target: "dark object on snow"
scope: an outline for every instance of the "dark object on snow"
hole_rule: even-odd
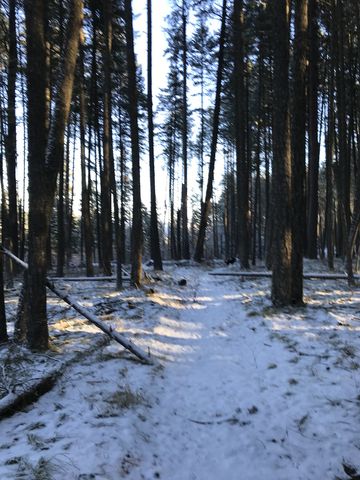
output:
[[[154,261],[152,259],[146,262],[146,266],[150,267],[154,265]]]
[[[356,471],[358,470],[351,465],[350,465],[343,463],[343,467],[344,471],[351,479],[352,480],[359,480],[360,478],[360,474]]]
[[[227,265],[234,264],[236,262],[236,258],[235,257],[231,257],[227,259],[226,258],[225,263]]]
[[[182,279],[178,281],[178,285],[181,286],[186,286],[187,284],[187,283],[186,279]]]

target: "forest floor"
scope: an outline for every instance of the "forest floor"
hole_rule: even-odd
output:
[[[34,379],[68,361],[66,370],[51,390],[17,413],[0,421],[0,479],[49,480],[115,480],[123,478],[138,480],[162,479],[167,480],[327,480],[360,479],[360,289],[350,290],[344,281],[306,281],[306,307],[298,309],[275,309],[270,306],[270,279],[248,280],[209,276],[214,266],[167,266],[165,272],[145,290],[124,289],[121,293],[114,292],[113,285],[91,282],[68,285],[74,296],[145,350],[160,360],[162,366],[144,365],[119,345],[105,341],[104,336],[52,296],[49,302],[50,330],[53,348],[49,354],[30,356],[26,350],[14,345],[0,348],[0,398],[18,392]],[[9,312],[15,312],[16,289],[7,295]],[[319,270],[320,263],[308,263],[308,270]],[[187,286],[179,287],[178,279],[187,279]]]

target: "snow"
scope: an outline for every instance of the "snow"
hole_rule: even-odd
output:
[[[158,273],[162,279],[144,290],[127,290],[115,294],[112,283],[80,283],[71,285],[72,294],[135,343],[159,359],[163,366],[145,366],[115,342],[100,344],[97,329],[77,318],[75,313],[53,299],[50,306],[51,332],[55,349],[48,362],[63,361],[79,349],[84,352],[71,364],[52,390],[17,414],[0,422],[0,479],[50,479],[115,480],[119,479],[210,480],[278,480],[349,479],[343,465],[349,465],[360,473],[360,358],[360,291],[348,289],[345,281],[306,281],[306,308],[274,310],[269,299],[270,279],[245,280],[208,275],[215,269],[208,267],[166,265],[166,273]],[[188,285],[180,287],[177,281],[185,277]]]

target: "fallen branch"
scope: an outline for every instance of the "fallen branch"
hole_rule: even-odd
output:
[[[51,390],[57,379],[64,373],[64,364],[59,368],[54,368],[38,381],[31,384],[24,392],[18,393],[10,393],[0,400],[0,420],[13,414],[37,400],[37,398]]]
[[[208,275],[217,276],[233,276],[237,277],[260,278],[272,278],[272,272],[252,272],[247,271],[243,272],[212,272]],[[347,274],[332,274],[310,273],[304,273],[303,276],[304,279],[311,279],[334,280],[347,280],[348,277]],[[354,275],[354,279],[360,279],[360,275]]]
[[[87,282],[85,281],[91,282],[93,281],[98,282],[105,281],[103,282],[109,281],[109,282],[117,280],[115,276],[95,276],[93,277],[47,277],[52,281],[56,281],[77,282]],[[126,277],[122,279],[125,281],[131,279]]]
[[[69,295],[63,292],[51,281],[47,277],[46,282],[46,286],[56,295],[96,326],[109,336],[144,362],[148,364],[153,364],[154,360],[141,349],[135,345],[130,341],[113,329],[113,327],[106,324],[99,319],[91,312],[85,308]],[[21,260],[11,252],[2,246],[1,245],[0,251],[11,258],[25,269],[28,269],[28,264]]]
[[[27,384],[23,391],[18,392],[16,391],[8,393],[7,395],[0,399],[0,420],[9,417],[18,412],[25,407],[35,402],[40,397],[50,391],[54,386],[58,380],[65,372],[65,371],[70,365],[75,364],[81,359],[83,355],[88,355],[102,347],[105,346],[104,337],[98,339],[88,348],[75,353],[70,358],[56,366],[48,370],[44,376],[39,379],[34,379]]]

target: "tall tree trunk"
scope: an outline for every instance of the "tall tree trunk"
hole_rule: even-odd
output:
[[[132,152],[132,166],[133,188],[132,235],[131,239],[132,247],[132,257],[131,280],[134,285],[140,285],[142,278],[142,259],[143,237],[141,198],[140,177],[140,158],[139,139],[138,116],[138,96],[134,47],[132,3],[131,0],[125,0],[124,8],[125,16],[126,49],[128,82],[129,110]]]
[[[307,235],[307,253],[309,258],[313,259],[317,259],[317,240],[318,208],[318,186],[319,164],[318,120],[318,62],[319,58],[318,47],[318,19],[317,6],[318,0],[309,0],[308,14],[309,22],[309,44],[310,48],[309,57],[309,164],[308,187],[308,212]]]
[[[16,24],[16,0],[9,0],[9,47],[8,56],[9,60],[8,67],[8,86],[7,90],[8,96],[8,132],[6,146],[7,144],[7,166],[8,188],[9,207],[8,230],[7,234],[9,242],[8,243],[11,251],[18,255],[18,224],[16,175],[17,153],[16,116],[16,85],[17,63],[17,47]]]
[[[46,248],[48,233],[48,224],[46,220],[46,212],[42,204],[42,200],[45,196],[45,190],[44,171],[47,135],[46,68],[46,44],[44,24],[45,0],[26,0],[25,5],[27,44],[28,120],[29,204],[29,269],[26,299],[25,316],[30,333],[28,338],[32,346],[41,349],[46,349],[48,345],[48,332],[46,310],[46,289],[45,285],[46,269]]]
[[[207,223],[210,211],[213,188],[214,171],[216,156],[217,144],[219,129],[219,123],[221,100],[221,95],[224,60],[224,50],[226,27],[226,15],[227,1],[223,0],[222,11],[221,29],[219,45],[218,65],[214,112],[213,115],[213,122],[211,146],[209,168],[208,179],[205,199],[201,215],[200,224],[196,247],[195,249],[194,260],[198,262],[201,262],[204,252],[204,247]]]
[[[187,39],[187,7],[186,0],[182,0],[182,52],[183,86],[182,97],[183,106],[182,113],[182,145],[183,167],[182,203],[181,208],[182,230],[182,243],[181,247],[182,255],[185,259],[190,259],[189,231],[188,230],[188,134],[189,127],[188,124],[188,109],[187,88],[188,62],[187,58],[188,54]]]
[[[338,122],[338,148],[339,156],[338,161],[339,187],[339,202],[341,210],[342,231],[341,248],[339,255],[344,256],[346,249],[346,237],[349,231],[351,219],[350,202],[350,161],[347,138],[347,123],[346,119],[347,111],[347,102],[346,93],[344,47],[345,43],[344,18],[344,8],[342,0],[337,0],[336,5],[334,3],[333,20],[333,35],[335,36],[336,80],[336,94]]]
[[[293,224],[292,227],[293,232],[292,243],[292,303],[295,304],[302,304],[303,300],[303,257],[304,251],[303,238],[303,234],[306,223],[305,208],[305,177],[306,173],[305,166],[306,108],[306,68],[308,56],[307,57],[308,15],[308,0],[296,0],[295,5],[295,31],[294,54],[294,80],[292,110],[292,215]]]
[[[3,343],[7,342],[8,338],[7,330],[6,317],[5,305],[4,292],[3,269],[3,256],[4,255],[0,254],[0,344]]]
[[[112,0],[103,0],[104,18],[104,34],[105,38],[104,61],[103,121],[103,169],[101,177],[101,209],[102,231],[102,268],[105,275],[111,275],[112,230],[111,193],[111,172],[112,168],[111,163],[112,159],[111,148],[111,71],[112,39]]]
[[[83,44],[81,44],[80,55],[80,101],[80,145],[81,167],[81,184],[82,188],[81,201],[81,209],[82,227],[83,241],[85,249],[85,253],[86,275],[90,277],[94,276],[93,257],[93,239],[91,218],[90,209],[90,187],[87,182],[86,167],[85,137],[86,121],[86,111],[84,85],[84,55]],[[89,135],[91,135],[91,126],[89,130]],[[89,139],[89,144],[91,143]]]
[[[4,300],[4,289],[3,266],[4,258],[2,254],[0,254],[0,343],[6,342],[8,339],[6,319],[5,305]],[[3,172],[3,113],[0,105],[0,176],[1,198],[1,214],[2,236],[3,238],[3,232],[4,224],[6,220],[6,210],[4,189]]]
[[[289,95],[289,0],[274,0],[273,11],[274,70],[273,131],[273,154],[272,199],[274,230],[273,249],[272,301],[275,306],[288,305],[292,303],[292,274],[291,270],[292,262],[292,241],[291,198],[292,194],[291,187],[291,153],[290,130]]]
[[[65,252],[65,222],[64,199],[64,162],[61,162],[59,174],[58,191],[57,216],[57,268],[56,272],[57,276],[62,277],[64,276]],[[69,128],[68,131],[69,134]]]
[[[154,262],[154,270],[162,270],[162,262],[159,235],[156,197],[155,166],[154,143],[153,105],[152,94],[152,0],[147,0],[147,32],[148,44],[147,61],[148,59],[147,82],[148,89],[147,96],[148,129],[149,149],[150,184],[151,200],[150,233],[150,246],[151,256]]]
[[[46,45],[44,31],[44,16],[45,0],[26,0],[25,5],[27,38],[28,100],[29,162],[29,262],[27,303],[26,307],[28,323],[27,328],[27,336],[30,347],[41,351],[48,347],[48,331],[46,311],[46,292],[45,288],[46,266],[46,246],[51,215],[54,202],[57,177],[64,154],[64,134],[70,108],[74,76],[82,17],[82,0],[73,0],[70,7],[66,48],[58,77],[59,81],[48,143],[46,139],[47,106],[46,101]]]
[[[235,104],[235,123],[236,157],[237,204],[238,210],[238,251],[241,268],[248,269],[249,267],[250,238],[249,231],[250,227],[249,214],[249,167],[246,155],[246,101],[244,77],[244,63],[243,20],[243,0],[234,0],[233,15],[233,38],[234,72]]]
[[[334,42],[334,35],[331,35],[330,56],[330,72],[328,96],[328,122],[326,140],[326,196],[325,219],[325,233],[326,237],[327,259],[328,266],[330,270],[334,270],[334,232],[333,203],[333,170],[334,148],[335,138],[334,140],[335,128],[334,97],[335,93],[334,64],[334,49],[336,48]]]

